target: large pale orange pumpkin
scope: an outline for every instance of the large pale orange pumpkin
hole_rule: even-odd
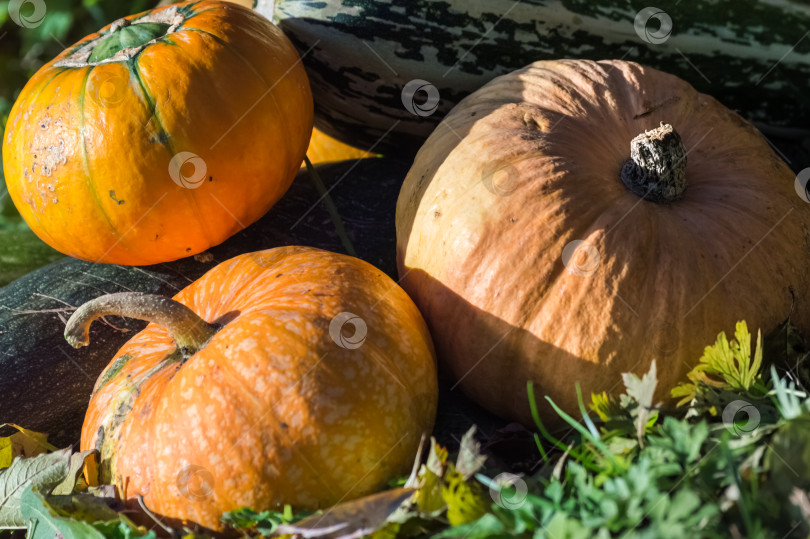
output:
[[[3,164],[10,195],[31,229],[51,246],[74,257],[95,261],[137,265],[168,261],[204,251],[257,220],[284,194],[294,177],[304,156],[312,126],[313,106],[307,78],[294,47],[275,25],[250,9],[229,2],[200,1],[173,5],[124,18],[73,45],[38,71],[27,84],[10,113],[4,137]]]
[[[469,395],[497,414],[531,424],[526,387],[533,380],[541,405],[544,394],[578,417],[575,384],[579,381],[584,393],[621,390],[621,372],[644,373],[656,359],[660,399],[697,362],[705,345],[741,318],[766,333],[789,317],[809,335],[808,272],[810,265],[810,210],[795,190],[795,177],[750,123],[676,77],[631,62],[566,60],[535,63],[491,82],[457,106],[422,147],[402,187],[397,208],[398,261],[402,285],[422,311],[434,337],[439,358]],[[546,405],[543,419],[557,422]]]
[[[141,494],[148,508],[163,515],[219,529],[221,512],[247,506],[260,510],[292,505],[297,508],[318,509],[383,488],[389,479],[408,472],[423,434],[431,433],[437,406],[437,384],[433,348],[425,323],[412,301],[390,278],[366,262],[347,256],[305,247],[284,247],[241,255],[220,264],[171,299],[158,296],[127,293],[103,296],[80,307],[69,321],[65,335],[74,346],[87,344],[89,324],[97,317],[113,313],[153,321],[120,349],[95,386],[83,427],[81,448],[101,451],[100,481],[114,481],[129,500]]]

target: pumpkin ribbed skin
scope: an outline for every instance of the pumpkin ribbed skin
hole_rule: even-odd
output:
[[[398,262],[402,285],[422,311],[434,336],[439,357],[467,393],[494,413],[531,424],[525,383],[534,381],[541,406],[546,394],[568,412],[579,415],[574,384],[579,381],[584,393],[619,390],[622,372],[643,373],[657,359],[659,399],[697,362],[706,343],[741,319],[766,333],[790,316],[803,332],[809,332],[807,270],[810,265],[810,212],[793,187],[795,177],[750,123],[674,76],[626,61],[540,61],[491,82],[457,106],[421,149],[402,187],[397,208]],[[619,178],[623,163],[630,157],[630,140],[664,122],[674,126],[687,149],[686,188],[681,198],[665,205],[646,201],[626,189]],[[580,248],[565,266],[563,250],[575,240],[586,241],[593,249]],[[544,406],[544,420],[554,423],[559,418]]]
[[[96,63],[80,62],[81,54],[111,32],[109,26],[70,47],[32,76],[10,113],[4,139],[3,164],[10,195],[31,229],[47,243],[66,254],[86,260],[134,265],[159,263],[195,254],[219,243],[261,217],[287,190],[303,159],[312,126],[312,101],[307,79],[295,49],[275,25],[249,9],[227,2],[202,1],[169,6],[125,18],[136,24],[151,16],[181,23],[173,32],[147,44],[137,54],[118,56]],[[181,152],[179,176],[189,179],[186,187],[172,179],[170,164]],[[198,156],[206,166],[189,159],[189,153]]]
[[[161,514],[219,529],[221,512],[241,507],[278,508],[285,504],[314,510],[385,487],[386,481],[409,470],[422,434],[431,432],[438,402],[433,346],[423,319],[409,297],[388,277],[368,263],[347,256],[305,247],[283,247],[239,256],[220,264],[174,297],[205,320],[225,324],[205,346],[185,361],[176,361],[174,342],[165,329],[152,323],[123,346],[97,383],[84,423],[81,447],[101,449],[101,480],[113,480],[126,489],[127,499],[142,494],[148,507]],[[358,348],[351,345],[351,325],[347,330],[350,346],[342,348],[330,335],[331,321],[342,312],[354,313],[366,323],[367,336]]]

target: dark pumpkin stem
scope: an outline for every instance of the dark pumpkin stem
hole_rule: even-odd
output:
[[[78,348],[89,344],[89,328],[93,321],[103,316],[116,315],[155,323],[166,328],[172,336],[178,348],[186,355],[191,355],[204,346],[217,331],[219,327],[205,321],[186,306],[170,298],[158,295],[132,292],[126,292],[105,295],[85,303],[75,311],[66,324],[65,337],[71,346]]]
[[[631,142],[631,157],[623,164],[620,175],[621,180],[625,187],[636,195],[652,202],[663,204],[673,202],[682,196],[687,186],[686,171],[686,150],[679,135],[671,125],[662,123],[659,127],[636,136]]]
[[[100,39],[93,49],[89,57],[89,62],[99,62],[111,58],[124,49],[143,47],[149,42],[166,34],[171,25],[157,22],[148,22],[132,24],[124,18],[112,25],[107,36]]]

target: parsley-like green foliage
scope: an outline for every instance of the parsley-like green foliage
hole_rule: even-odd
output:
[[[807,536],[810,531],[810,475],[788,477],[789,470],[810,470],[810,430],[810,401],[807,394],[779,376],[792,376],[782,371],[764,374],[766,362],[761,335],[754,348],[745,322],[740,322],[731,341],[721,334],[714,345],[707,347],[698,367],[690,373],[689,382],[675,392],[688,406],[668,411],[652,401],[656,383],[654,366],[645,376],[624,375],[625,393],[617,396],[604,393],[592,395],[590,408],[597,418],[590,418],[582,405],[582,420],[560,413],[572,430],[562,439],[551,434],[542,426],[531,386],[530,400],[540,433],[538,440],[542,465],[535,476],[525,478],[526,493],[521,504],[498,505],[476,522],[446,529],[439,537],[533,537],[537,538],[576,537],[671,538],[682,537],[764,537]],[[490,478],[478,477],[486,486],[497,487]],[[740,422],[752,428],[740,430]]]
[[[280,512],[270,510],[258,512],[245,507],[225,513],[222,517],[222,521],[233,528],[246,534],[250,532],[254,532],[262,536],[268,536],[276,532],[279,526],[285,524],[290,524],[298,521],[312,513],[304,512],[294,514],[291,507],[288,505]]]
[[[711,415],[718,415],[729,402],[741,396],[756,400],[763,399],[769,388],[762,382],[763,341],[760,331],[757,335],[757,342],[752,355],[751,336],[745,322],[741,321],[736,324],[734,339],[728,340],[724,332],[720,332],[714,345],[706,347],[698,365],[687,374],[689,382],[681,384],[671,390],[672,397],[680,398],[679,407],[692,402],[693,409],[707,412]]]

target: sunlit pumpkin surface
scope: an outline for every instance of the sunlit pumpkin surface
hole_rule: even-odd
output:
[[[172,339],[164,328],[152,323],[123,346],[96,384],[83,429],[81,447],[101,449],[101,480],[118,484],[130,500],[142,493],[148,507],[157,513],[218,528],[220,513],[240,507],[281,508],[283,503],[316,510],[384,488],[388,480],[409,471],[422,435],[431,433],[437,405],[437,381],[432,343],[423,319],[410,299],[389,277],[367,263],[348,256],[303,247],[286,247],[241,255],[222,263],[174,297],[207,321],[225,324],[205,346],[185,361],[178,359]],[[333,327],[342,312],[361,318],[367,333]]]
[[[107,59],[92,61],[100,46],[120,21],[70,47],[32,76],[10,113],[4,139],[4,170],[11,197],[32,230],[47,243],[66,254],[87,260],[136,265],[159,263],[195,254],[219,243],[261,217],[287,190],[302,161],[311,132],[313,106],[307,78],[293,45],[271,22],[247,8],[231,3],[204,1],[178,4],[127,17],[130,29],[163,23],[169,30],[141,47],[125,48]]]
[[[644,373],[657,360],[658,399],[666,397],[720,331],[732,332],[738,319],[766,334],[789,317],[803,332],[810,332],[808,272],[810,261],[810,212],[795,188],[795,176],[750,123],[678,78],[628,61],[544,61],[494,80],[455,108],[422,147],[403,185],[397,207],[398,261],[402,285],[418,305],[434,336],[440,362],[444,361],[467,393],[493,412],[532,425],[525,384],[533,380],[546,422],[561,422],[542,397],[549,396],[567,412],[580,417],[575,384],[579,381],[586,403],[591,392],[622,390],[621,373]],[[663,124],[670,124],[680,135],[686,154],[686,187],[679,199],[656,204],[629,191],[619,179],[634,137]]]
[[[313,129],[306,155],[313,164],[372,157],[375,155],[363,150],[351,146],[329,136],[317,129]]]

